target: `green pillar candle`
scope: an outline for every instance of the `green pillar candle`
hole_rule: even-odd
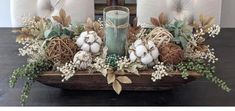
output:
[[[124,56],[126,51],[126,46],[128,34],[129,16],[129,12],[128,8],[122,7],[109,7],[114,9],[113,10],[109,10],[106,12],[105,13],[105,43],[108,49],[108,55],[112,54],[116,54],[122,56]]]

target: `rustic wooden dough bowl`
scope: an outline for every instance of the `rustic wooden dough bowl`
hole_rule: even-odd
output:
[[[108,85],[107,82],[106,78],[100,73],[96,73],[90,74],[86,71],[79,71],[81,72],[77,72],[72,78],[65,82],[61,82],[62,78],[60,73],[52,72],[46,72],[40,76],[37,80],[43,84],[54,87],[63,89],[74,90],[113,90],[111,85]],[[193,72],[189,72],[189,76],[188,79],[183,79],[180,74],[181,73],[173,72],[175,73],[170,73],[170,76],[165,77],[161,80],[156,82],[152,82],[151,77],[151,72],[149,71],[142,71],[139,76],[131,74],[127,74],[128,77],[132,80],[132,84],[122,84],[122,86],[123,90],[130,91],[152,91],[165,90],[173,88],[193,81],[201,77],[203,75]]]

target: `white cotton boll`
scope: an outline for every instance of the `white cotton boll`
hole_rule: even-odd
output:
[[[84,36],[88,35],[88,31],[85,31],[80,34],[81,37],[86,37]]]
[[[135,49],[134,44],[133,43],[132,45],[130,45],[128,52],[129,54],[134,51],[132,50]]]
[[[139,39],[137,40],[130,46],[128,52],[129,50],[129,57],[132,62],[134,62],[138,60],[138,62],[140,62],[144,65],[151,66],[155,65],[156,61],[158,61],[159,53],[159,51],[154,42],[152,41],[143,42],[143,40]]]
[[[74,65],[80,64],[80,57],[77,55],[75,55],[73,59],[73,62],[76,64]]]
[[[73,62],[76,67],[77,68],[83,70],[83,69],[87,69],[88,65],[92,62],[92,59],[91,54],[85,51],[80,51],[76,53],[74,57]]]
[[[148,48],[149,50],[156,47],[154,43],[155,42],[149,41],[148,42]]]
[[[85,51],[89,52],[90,51],[90,47],[89,44],[85,43],[84,43],[81,48],[84,52]]]
[[[85,37],[86,39],[87,44],[88,43],[92,43],[95,42],[96,38],[93,34],[90,34]]]
[[[96,32],[94,31],[89,31],[89,34],[91,34],[95,36],[97,36]]]
[[[99,37],[95,31],[84,31],[86,32],[82,32],[80,36],[77,40],[76,42],[80,49],[84,51],[86,51],[92,53],[98,53],[100,50],[101,46],[103,42],[101,38]]]
[[[155,47],[151,52],[151,54],[153,58],[153,59],[157,59],[159,55],[159,51],[157,47]]]
[[[76,42],[76,43],[80,48],[84,42],[84,39],[86,39],[82,36],[78,37],[78,38]]]
[[[154,62],[149,63],[148,65],[149,67],[153,67],[154,66],[156,62],[152,61]]]
[[[93,43],[91,46],[91,52],[94,53],[98,53],[100,49],[100,45],[97,43]]]
[[[146,65],[151,63],[153,60],[152,56],[148,53],[149,54],[147,54],[143,57],[141,58],[141,62]]]
[[[136,47],[144,43],[141,41],[143,40],[139,39],[134,42],[134,47]]]
[[[138,57],[142,57],[146,52],[147,54],[147,50],[145,46],[141,45],[140,45],[136,47],[136,54]]]
[[[83,61],[80,65],[81,70],[82,69],[85,69],[86,67],[86,63],[84,62]]]
[[[100,37],[98,35],[97,37],[97,41],[96,39],[97,43],[102,44],[102,41]]]
[[[80,60],[83,59],[83,55],[87,54],[86,53],[85,51],[81,51],[77,52],[74,56],[73,61],[75,63],[79,62],[80,65]]]
[[[130,60],[133,62],[135,62],[137,58],[134,52],[135,51],[132,51],[129,56]]]

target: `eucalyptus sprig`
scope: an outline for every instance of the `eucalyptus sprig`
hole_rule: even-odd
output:
[[[202,74],[205,78],[211,81],[217,85],[222,89],[227,92],[229,92],[232,90],[226,85],[228,84],[216,76],[215,75],[215,66],[211,66],[211,65],[206,63],[202,60],[188,60],[186,61],[181,63],[176,66],[181,73],[183,78],[186,79],[187,79],[188,75],[188,71],[195,71]]]
[[[16,84],[18,79],[22,79],[26,81],[25,82],[20,99],[22,105],[25,105],[27,99],[30,92],[31,88],[32,85],[35,80],[39,75],[40,74],[45,71],[49,71],[52,68],[53,64],[51,62],[43,60],[41,60],[31,63],[26,64],[28,65],[23,65],[22,67],[18,68],[17,69],[13,71],[12,75],[10,77],[9,82],[9,86],[12,88],[14,88]]]
[[[171,32],[173,36],[174,36],[173,41],[177,43],[176,44],[180,45],[183,49],[186,49],[187,46],[189,41],[190,41],[191,37],[193,34],[192,35],[193,29],[193,28],[184,21],[177,20],[176,22],[175,20],[175,22],[171,24],[168,24],[164,27],[167,29]]]

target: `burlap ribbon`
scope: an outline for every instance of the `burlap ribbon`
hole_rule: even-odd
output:
[[[106,25],[106,27],[110,27],[115,29],[114,30],[115,37],[117,37],[118,29],[124,29],[129,27],[129,23],[122,24],[120,25],[115,25],[111,20],[107,20]]]

